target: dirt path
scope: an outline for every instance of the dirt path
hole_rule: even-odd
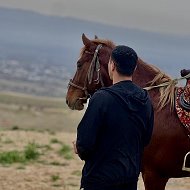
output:
[[[43,132],[27,131],[0,131],[0,152],[15,150],[23,150],[25,146],[29,143],[34,142],[38,145],[38,151],[41,153],[39,159],[32,162],[26,163],[16,163],[8,165],[6,164],[0,166],[0,190],[78,190],[80,181],[81,171],[83,163],[77,156],[73,154],[71,159],[67,159],[59,155],[58,153],[63,144],[71,146],[72,142],[75,138],[75,134],[62,132],[58,133]],[[190,178],[182,179],[174,179],[170,180],[167,186],[166,190],[190,190]],[[140,177],[138,190],[144,190],[142,180]]]

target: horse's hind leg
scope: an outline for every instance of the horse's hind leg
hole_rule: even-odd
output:
[[[153,172],[145,172],[147,173],[142,173],[142,177],[144,182],[145,190],[165,190],[166,183],[168,182],[169,178],[160,177],[159,175]]]

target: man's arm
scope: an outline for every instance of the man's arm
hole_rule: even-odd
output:
[[[152,104],[151,106],[150,117],[148,123],[146,134],[145,138],[145,142],[144,145],[147,146],[150,142],[152,135],[154,123],[154,112]]]
[[[103,111],[105,107],[104,104],[104,95],[105,94],[97,92],[99,93],[95,93],[91,99],[90,98],[89,104],[85,113],[81,121],[78,126],[77,131],[77,137],[76,146],[77,152],[79,156],[82,160],[86,160],[91,157],[96,148],[96,139],[97,141],[99,131],[102,126],[103,122]]]

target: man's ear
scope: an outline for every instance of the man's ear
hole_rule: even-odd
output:
[[[115,64],[113,60],[111,60],[111,71],[114,71],[116,68]]]

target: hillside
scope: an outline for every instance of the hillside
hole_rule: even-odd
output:
[[[75,70],[75,64],[79,55],[80,49],[82,47],[81,36],[82,33],[86,33],[90,38],[93,38],[95,34],[102,38],[111,39],[117,44],[126,44],[136,49],[140,57],[149,63],[156,65],[166,72],[173,76],[179,76],[180,69],[189,68],[189,61],[190,56],[188,51],[190,48],[190,38],[179,36],[172,36],[156,33],[152,33],[133,29],[117,27],[78,19],[74,18],[50,16],[40,14],[34,12],[15,9],[10,9],[0,8],[0,23],[1,23],[0,38],[0,91],[11,91],[24,93],[43,96],[60,97],[64,97],[66,92],[68,80],[71,78]]]

